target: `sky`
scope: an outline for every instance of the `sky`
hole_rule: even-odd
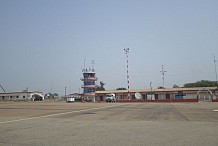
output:
[[[182,87],[185,83],[194,82],[201,80],[216,80],[215,67],[213,60],[213,52],[218,61],[218,0],[157,0],[0,0],[0,83],[6,91],[21,91],[27,88],[33,91],[56,92],[63,96],[66,87],[68,93],[82,92],[82,68],[94,66],[98,78],[97,85],[101,81],[104,81],[106,90],[113,90],[120,87],[127,88],[126,61],[126,56],[124,52],[124,48],[129,48],[130,50],[128,54],[129,64],[130,89],[139,89],[150,88],[150,82],[152,82],[152,88],[157,88],[162,85],[162,75],[160,71],[163,64],[166,71],[165,76],[165,88],[172,88],[174,84]]]

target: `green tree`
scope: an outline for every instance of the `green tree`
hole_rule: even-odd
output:
[[[106,84],[102,81],[100,81],[100,85],[97,85],[96,90],[97,91],[104,91],[105,90],[104,85]]]
[[[164,89],[164,87],[160,86],[159,85],[158,89]]]
[[[173,87],[174,88],[180,88],[178,85],[174,84]]]
[[[185,89],[186,88],[199,87],[213,87],[218,86],[218,82],[214,81],[204,80],[200,80],[202,81],[198,81],[193,83],[188,83],[184,84]]]
[[[122,87],[118,88],[115,90],[128,90],[126,88]]]

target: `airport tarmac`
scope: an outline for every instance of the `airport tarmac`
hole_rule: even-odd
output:
[[[0,104],[0,146],[19,146],[32,145],[37,146],[48,145],[61,146],[59,145],[70,146],[75,145],[90,146],[103,145],[107,146],[115,145],[128,146],[126,145],[143,146],[177,145],[178,146],[191,145],[206,146],[204,145],[217,146],[218,144],[218,103],[205,102],[191,103],[76,103],[54,102],[41,101],[39,102],[24,102],[2,101]]]

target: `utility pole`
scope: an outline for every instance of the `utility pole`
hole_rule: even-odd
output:
[[[217,59],[216,61],[215,56],[213,52],[214,65],[215,69],[216,81],[217,82],[218,81],[217,78],[217,72],[216,65]]]
[[[66,91],[67,87],[65,85],[65,98],[67,98]]]
[[[150,88],[152,94],[152,82],[150,82]]]
[[[27,100],[28,98],[28,86],[26,89],[27,95]]]
[[[128,89],[128,93],[127,97],[130,101],[130,91],[129,93],[130,88],[129,75],[128,62],[128,58],[129,48],[125,48],[124,51],[126,55],[127,67],[127,79]]]
[[[167,71],[164,70],[164,66],[162,64],[162,70],[160,71],[162,75],[163,84],[163,88],[165,88],[164,81],[164,76]]]

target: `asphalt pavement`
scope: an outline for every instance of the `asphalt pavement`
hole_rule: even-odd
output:
[[[37,146],[48,145],[58,146],[62,145],[67,146],[78,145],[87,146],[91,145],[95,146],[98,145],[107,146],[116,145],[125,146],[129,145],[140,146],[156,146],[169,145],[176,146],[192,145],[203,146],[207,145],[214,146],[218,146],[218,103],[205,102],[193,103],[76,103],[54,102],[0,102],[0,145],[5,146],[10,146],[14,145],[18,146],[33,145]]]

